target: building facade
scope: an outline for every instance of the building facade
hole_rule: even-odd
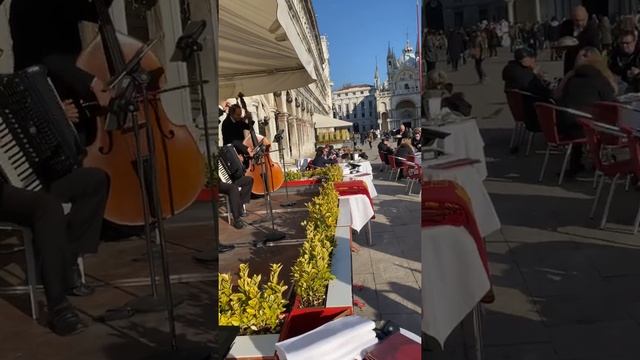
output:
[[[573,7],[579,5],[584,5],[590,13],[612,17],[634,14],[640,9],[640,3],[636,0],[506,0],[508,5],[509,21],[524,22],[530,22],[550,20],[554,16],[559,19],[569,18]]]
[[[420,72],[419,62],[420,58],[418,51],[413,49],[408,40],[407,41],[400,56],[396,57],[395,53],[389,45],[386,59],[387,79],[382,83],[377,66],[375,70],[374,79],[375,92],[378,121],[380,128],[383,132],[398,129],[401,123],[413,128],[420,127],[422,114],[421,109]]]
[[[429,0],[425,5],[427,13],[427,27],[437,29],[448,29],[473,26],[483,21],[495,22],[507,18],[507,4],[505,0]],[[429,23],[429,19],[434,22],[433,27]],[[534,0],[523,0],[530,2],[536,1]],[[439,20],[439,19],[442,18],[442,27]]]
[[[353,129],[354,133],[362,133],[370,130],[379,128],[379,124],[377,120],[376,95],[376,87],[366,84],[359,85],[347,85],[340,89],[333,92],[333,109],[335,118],[353,123]]]

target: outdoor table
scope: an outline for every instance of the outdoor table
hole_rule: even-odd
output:
[[[364,181],[367,186],[369,193],[371,198],[374,198],[378,195],[375,187],[373,183],[373,175],[369,173],[358,173],[356,174],[352,174],[344,175],[343,177],[343,181],[347,181],[360,180]]]
[[[480,163],[473,165],[481,181],[487,178],[487,173],[486,162],[484,152],[484,143],[475,119],[469,119],[451,123],[440,126],[426,126],[428,128],[439,131],[450,133],[450,135],[444,139],[440,139],[436,141],[436,146],[448,154],[452,154],[464,158],[472,158],[480,160]]]
[[[445,225],[432,227],[422,227],[421,261],[422,265],[422,330],[439,341],[442,346],[453,329],[462,321],[469,312],[473,311],[490,288],[490,282],[478,252],[474,239],[464,227]]]
[[[360,165],[358,169],[359,172],[364,173],[369,173],[369,174],[373,173],[373,171],[372,166],[370,161],[356,161],[353,163]],[[348,163],[343,163],[342,166],[344,174],[348,174],[350,169]]]
[[[339,196],[339,204],[340,212],[338,217],[337,226],[349,226],[356,231],[360,231],[369,221],[374,215],[374,211],[369,199],[366,195],[357,194],[351,195]]]
[[[424,172],[425,180],[431,181],[440,180],[450,180],[458,183],[468,194],[470,198],[473,211],[482,237],[487,236],[500,228],[501,224],[492,202],[476,169],[473,165],[466,165],[454,168],[437,170],[428,168],[429,165],[437,163],[455,160],[458,157],[450,156],[446,156],[433,160],[425,161]]]

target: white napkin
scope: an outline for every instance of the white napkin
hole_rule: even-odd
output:
[[[340,349],[336,349],[335,353],[329,354],[324,354],[324,356],[318,358],[326,359],[345,360],[361,360],[367,353],[363,354],[366,349],[378,343],[378,340],[376,336],[374,331],[368,331],[368,333],[353,338],[349,341],[349,345],[344,350]]]
[[[362,346],[359,350],[365,347],[371,338],[375,338],[375,334],[373,330],[375,326],[374,322],[358,316],[348,316],[328,323],[320,327],[302,335],[275,344],[279,360],[306,360],[310,359],[337,360],[345,360],[345,358],[334,357],[336,350],[348,348],[351,352],[351,346],[355,347],[356,343],[353,340],[358,340]],[[360,353],[354,348],[354,356]],[[341,353],[336,355],[343,356]]]

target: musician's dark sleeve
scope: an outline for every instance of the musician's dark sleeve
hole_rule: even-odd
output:
[[[75,64],[75,59],[73,55],[59,54],[50,55],[43,58],[43,63],[46,67],[49,75],[57,86],[61,85],[70,90],[84,100],[94,99],[90,86],[94,78],[93,75],[79,68]]]
[[[249,156],[250,155],[248,149],[249,148],[240,141],[233,141],[232,144],[234,147],[237,153],[245,156]]]
[[[95,5],[93,1],[87,0],[56,0],[59,1],[63,1],[69,12],[73,12],[78,20],[82,20],[90,22],[97,23],[98,21],[97,11]],[[106,6],[110,7],[114,0],[103,0]]]

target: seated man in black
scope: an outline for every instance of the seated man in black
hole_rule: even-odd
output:
[[[387,166],[389,163],[387,156],[388,155],[392,155],[394,154],[394,150],[389,146],[389,143],[388,138],[384,137],[386,138],[382,138],[381,142],[378,145],[378,150],[381,155],[382,155],[382,159],[381,159]]]
[[[249,176],[244,176],[230,183],[220,182],[219,187],[220,192],[229,196],[229,210],[233,217],[233,226],[237,229],[243,229],[247,224],[240,218],[245,215],[243,209],[243,205],[249,203],[253,184],[253,178]]]
[[[551,98],[552,93],[549,87],[545,84],[540,75],[536,73],[536,59],[532,51],[527,48],[520,48],[515,51],[514,56],[514,60],[512,60],[503,68],[502,76],[505,83],[505,90],[521,90],[542,98]]]
[[[41,278],[44,286],[50,320],[50,327],[55,333],[63,336],[76,333],[85,328],[77,313],[67,299],[66,295],[84,296],[92,293],[91,289],[82,285],[78,272],[73,270],[78,266],[76,260],[79,255],[97,251],[108,190],[108,178],[102,170],[91,168],[78,168],[68,175],[52,183],[49,188],[49,192],[24,190],[0,181],[0,221],[7,221],[31,228],[33,232],[35,252],[41,266]],[[63,210],[62,203],[71,203],[71,211],[66,217]]]
[[[337,163],[337,159],[330,159],[328,158],[329,148],[327,147],[318,147],[316,150],[316,155],[312,162],[312,166],[316,168],[320,168],[328,166]]]
[[[609,69],[628,86],[626,92],[636,92],[640,91],[640,48],[638,44],[636,33],[632,31],[625,31],[620,35],[617,45],[611,53],[609,60]]]

